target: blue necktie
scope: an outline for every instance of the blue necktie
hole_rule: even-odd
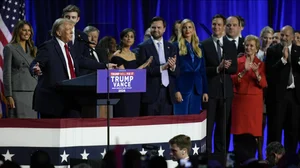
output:
[[[160,64],[162,65],[166,63],[166,59],[165,59],[162,47],[163,47],[161,43],[162,42],[158,42],[157,44],[158,48],[158,52]],[[162,83],[166,88],[169,84],[169,79],[168,70],[162,70],[161,75],[161,79]]]
[[[192,48],[191,44],[187,42],[186,45],[190,54],[192,61],[193,63],[194,61],[195,56],[193,51]]]

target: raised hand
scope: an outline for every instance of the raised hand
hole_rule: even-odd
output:
[[[249,71],[251,67],[250,66],[250,60],[246,59],[245,66],[245,70],[248,71]]]
[[[252,63],[251,62],[250,67],[253,71],[253,72],[257,73],[260,65],[260,63],[256,64],[257,63]]]
[[[227,69],[231,66],[232,62],[231,60],[225,60],[225,69]]]
[[[153,60],[153,56],[150,56],[146,62],[137,68],[138,69],[143,69],[150,65],[151,64]]]
[[[176,55],[173,56],[175,57],[169,57],[168,60],[169,67],[172,69],[175,69],[176,65]]]
[[[287,61],[288,60],[289,52],[288,48],[286,45],[283,49],[282,54],[283,52],[283,58]]]

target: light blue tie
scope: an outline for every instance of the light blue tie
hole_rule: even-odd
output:
[[[158,52],[160,64],[162,65],[166,63],[166,59],[165,59],[162,47],[163,47],[161,42],[159,42],[157,43],[158,47]],[[169,79],[168,70],[162,70],[161,77],[162,83],[166,88],[169,84]]]

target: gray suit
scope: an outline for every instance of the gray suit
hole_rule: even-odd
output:
[[[3,53],[4,55],[4,70],[3,74],[4,86],[4,93],[6,97],[12,96],[14,100],[16,108],[9,111],[8,117],[13,118],[36,118],[37,113],[32,110],[33,94],[35,88],[37,83],[36,79],[32,77],[29,71],[30,64],[34,58],[30,54],[29,48],[27,45],[27,54],[23,49],[20,44],[9,44],[4,47]]]

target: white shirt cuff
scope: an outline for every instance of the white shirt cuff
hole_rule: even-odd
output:
[[[284,65],[288,62],[284,59],[284,58],[283,56],[281,59],[281,60]]]

